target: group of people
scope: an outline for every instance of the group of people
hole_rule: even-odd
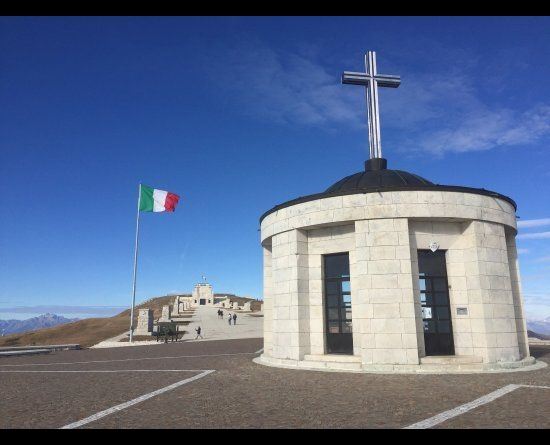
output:
[[[236,325],[237,315],[235,312],[232,316],[230,312],[228,316],[228,322],[230,326],[232,321],[233,321],[233,325]],[[223,319],[224,317],[224,315],[223,310],[219,309],[217,312],[218,316],[218,318]]]
[[[228,318],[228,322],[230,326],[233,320],[233,325],[236,325],[237,315],[236,313],[233,314],[229,313]],[[202,338],[201,332],[202,330],[200,326],[199,326],[194,330],[196,331],[196,335],[195,339]],[[223,319],[224,315],[223,310],[219,309],[218,308],[217,315],[218,313],[218,318]]]

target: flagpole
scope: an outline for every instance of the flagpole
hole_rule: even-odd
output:
[[[133,280],[133,289],[132,304],[130,318],[130,331],[129,342],[133,342],[133,328],[134,308],[135,304],[136,284],[137,265],[138,251],[139,222],[140,216],[140,211],[141,189],[141,183],[139,184],[138,199],[137,210],[136,225],[135,248],[134,257]]]

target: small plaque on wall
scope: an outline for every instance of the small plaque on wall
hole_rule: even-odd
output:
[[[468,315],[468,308],[464,307],[457,307],[456,310],[457,315]]]

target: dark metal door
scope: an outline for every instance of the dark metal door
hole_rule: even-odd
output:
[[[426,355],[454,355],[454,345],[447,276],[445,258],[445,251],[418,250],[420,301],[422,306],[425,347]]]
[[[344,253],[324,256],[324,272],[325,308],[326,344],[328,353],[353,354],[352,322],[351,301],[349,266],[349,257],[348,253]]]

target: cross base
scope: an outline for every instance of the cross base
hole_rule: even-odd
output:
[[[372,158],[366,161],[365,162],[365,171],[372,171],[383,170],[387,169],[387,160],[384,158]]]

